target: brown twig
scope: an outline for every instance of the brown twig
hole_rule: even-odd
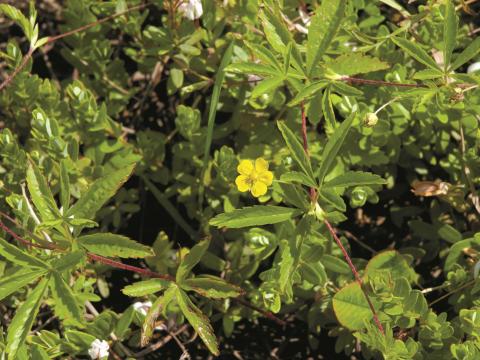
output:
[[[26,65],[31,57],[34,51],[35,50],[31,47],[27,53],[23,58],[22,61],[18,67],[14,69],[14,71],[10,74],[7,77],[0,85],[0,91],[1,91],[10,84],[13,80],[18,74]]]
[[[373,318],[378,328],[382,334],[384,334],[384,330],[382,325],[379,319],[376,311],[371,301],[365,288],[362,280],[348,253],[338,237],[335,232],[335,231],[326,218],[324,222],[326,226],[344,255],[344,257],[348,264],[367,301],[368,304],[373,315]],[[306,116],[305,108],[302,102],[301,104],[302,128],[302,132],[303,144],[305,153],[309,156],[307,137]],[[316,201],[316,193],[314,188],[310,188],[310,197],[312,202]]]

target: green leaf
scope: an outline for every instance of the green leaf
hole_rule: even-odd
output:
[[[8,360],[17,360],[17,353],[22,345],[23,345],[36,317],[45,291],[48,283],[48,278],[41,280],[41,281],[29,295],[26,300],[18,309],[8,328],[6,351],[8,355]]]
[[[125,236],[109,233],[98,233],[96,234],[86,235],[82,236],[77,239],[79,244],[90,252],[104,256],[110,257],[133,258],[141,258],[154,255],[151,248],[132,240]]]
[[[409,12],[394,0],[379,0],[383,3],[389,6],[398,11],[406,18],[410,17],[411,15]]]
[[[137,282],[133,284],[127,286],[122,289],[122,291],[125,295],[133,297],[139,297],[148,295],[153,294],[162,290],[166,289],[172,282],[162,279],[156,278],[155,279],[151,279]]]
[[[331,83],[331,89],[337,93],[343,96],[362,96],[363,94],[362,90],[360,90],[350,85],[349,85],[342,81],[335,81]]]
[[[324,187],[348,187],[357,186],[380,185],[385,184],[386,180],[375,174],[366,172],[358,171],[349,171],[345,173],[336,177],[324,184]]]
[[[156,301],[153,303],[146,316],[144,322],[142,326],[141,341],[140,342],[142,347],[146,346],[149,342],[153,334],[154,329],[156,320],[160,314],[177,295],[177,286],[173,284],[164,292],[163,296],[158,297]]]
[[[262,81],[256,85],[251,94],[251,98],[254,99],[266,93],[268,93],[274,90],[279,87],[283,83],[284,79],[283,76],[277,76],[269,78],[262,80]]]
[[[325,64],[325,66],[339,75],[348,76],[373,72],[386,69],[390,67],[389,64],[386,63],[377,58],[366,55],[359,53],[350,53],[346,54],[343,54],[336,58],[331,60]]]
[[[241,209],[237,209],[227,213],[220,214],[211,219],[209,224],[217,227],[240,228],[245,227],[279,223],[288,220],[301,214],[301,210],[286,207],[274,206],[269,206],[255,205],[257,206],[245,207]]]
[[[127,180],[130,176],[136,164],[131,164],[127,166],[111,172],[107,175],[95,181],[82,196],[67,212],[65,217],[67,218],[73,216],[74,218],[93,219],[96,213],[118,190]]]
[[[452,244],[462,240],[462,234],[457,230],[455,228],[448,224],[443,224],[438,230],[438,235],[443,239],[448,242]]]
[[[353,331],[363,329],[365,319],[372,319],[372,314],[367,301],[358,283],[354,282],[344,287],[333,296],[333,310],[340,324],[348,329]]]
[[[451,71],[455,70],[470,60],[477,55],[480,51],[480,37],[478,37],[470,43],[456,58],[451,67]]]
[[[227,48],[224,53],[216,74],[212,95],[210,101],[209,114],[208,112],[207,130],[204,147],[203,160],[200,178],[202,180],[200,183],[200,187],[198,191],[199,199],[199,208],[202,208],[204,193],[204,177],[210,156],[210,146],[211,148],[215,119],[221,90],[225,75],[225,68],[230,63],[233,51],[234,43],[233,40]]]
[[[312,182],[315,183],[314,177],[311,165],[310,160],[300,142],[294,134],[287,125],[283,122],[279,121],[277,125],[288,147],[293,158],[297,164],[303,171],[307,177],[309,177]]]
[[[129,334],[131,333],[130,327],[133,321],[135,316],[135,312],[136,312],[133,306],[129,306],[121,315],[115,327],[114,332],[114,333],[118,338],[123,339]]]
[[[290,183],[299,183],[304,185],[307,186],[316,188],[317,184],[303,173],[298,172],[294,171],[290,171],[292,172],[288,172],[281,175],[280,181]]]
[[[319,91],[324,88],[328,85],[328,82],[324,80],[320,80],[322,81],[315,82],[302,88],[302,90],[298,92],[298,93],[287,105],[293,107],[315,95]]]
[[[33,32],[33,24],[30,24],[29,20],[25,16],[23,13],[16,8],[10,5],[6,4],[0,4],[0,13],[4,14],[17,23],[22,29],[29,42],[32,38]]]
[[[276,57],[275,56],[270,50],[265,47],[261,45],[247,42],[245,42],[245,45],[251,50],[255,57],[262,61],[263,63],[267,64],[276,69],[278,69],[278,73],[282,73],[282,69],[280,64]]]
[[[377,273],[388,273],[393,280],[403,277],[407,279],[408,281],[413,282],[417,280],[418,276],[403,256],[395,250],[386,250],[374,256],[368,263],[365,270],[365,278],[372,277]]]
[[[205,253],[210,243],[210,238],[206,238],[194,246],[184,258],[181,262],[177,270],[176,279],[177,283],[182,282],[189,274],[195,265],[200,261],[202,257]]]
[[[51,360],[51,358],[48,354],[44,348],[36,344],[33,344],[31,347],[31,353],[32,359],[39,360]]]
[[[28,268],[24,268],[8,276],[3,276],[0,279],[0,300],[4,299],[13,293],[19,290],[23,287],[37,279],[41,276],[46,274],[48,270],[33,270]]]
[[[416,44],[406,39],[402,38],[392,37],[392,41],[409,55],[415,59],[419,62],[435,70],[439,70],[439,66],[437,64],[427,53],[423,48]]]
[[[443,51],[444,57],[444,67],[446,71],[449,66],[451,61],[451,57],[456,44],[457,26],[457,20],[455,7],[452,0],[447,0],[445,6],[445,13],[444,17],[445,19],[444,23],[443,36],[444,47]]]
[[[419,71],[414,74],[413,79],[424,80],[426,80],[435,79],[443,76],[443,74],[440,70],[436,69],[432,69],[428,68],[430,69],[424,69]]]
[[[329,86],[324,92],[322,98],[322,110],[325,120],[325,125],[327,134],[331,133],[336,127],[336,121],[332,103],[331,98],[331,91]]]
[[[339,27],[345,12],[346,0],[330,0],[328,1],[322,1],[320,7],[315,10],[315,14],[312,18],[308,33],[307,50],[307,60],[306,64],[307,70],[307,74],[310,76],[317,63],[319,62],[334,38]]]
[[[275,8],[273,10],[267,7],[264,7],[264,11],[260,13],[260,15],[267,40],[274,50],[285,57],[286,51],[285,51],[289,44],[292,44],[291,53],[291,62],[294,68],[302,73],[306,73],[303,68],[303,61],[299,50],[293,38],[292,34],[287,27],[282,16],[277,4],[275,4]]]
[[[234,63],[236,64],[231,64],[225,68],[225,72],[231,72],[238,73],[246,75],[252,75],[250,74],[261,76],[278,76],[283,74],[273,67],[269,65],[253,63]]]
[[[30,162],[27,170],[27,185],[33,202],[37,210],[38,210],[43,221],[51,220],[60,218],[61,216],[47,182],[45,178],[37,167],[33,162]]]
[[[66,283],[58,272],[53,272],[50,282],[50,286],[52,297],[54,301],[54,309],[57,316],[68,323],[69,323],[78,327],[83,327],[82,320],[82,313],[79,306],[76,301],[71,288]]]
[[[321,158],[322,160],[319,170],[318,175],[318,181],[320,185],[324,182],[323,181],[336,157],[345,139],[353,121],[355,117],[355,113],[352,113],[348,118],[344,120],[329,139],[323,150]]]
[[[217,299],[234,298],[240,296],[243,292],[241,288],[227,282],[221,278],[212,276],[204,276],[183,280],[181,287],[187,290],[192,290],[205,297],[213,299]]]
[[[213,330],[208,319],[195,305],[189,298],[185,292],[177,287],[176,296],[177,302],[183,314],[207,347],[211,353],[217,356],[220,354],[219,351],[216,338]]]
[[[43,261],[35,257],[24,252],[17,247],[0,238],[0,255],[6,259],[18,265],[29,267],[34,267],[44,269],[49,269],[49,265]]]
[[[60,202],[64,213],[68,211],[70,200],[70,185],[68,171],[66,163],[66,160],[62,160],[60,163]]]
[[[328,189],[322,188],[321,192],[320,190],[320,198],[333,206],[338,210],[342,212],[346,212],[346,205],[342,197],[336,193],[334,189]]]
[[[343,274],[348,275],[346,274],[351,274],[351,270],[347,263],[341,259],[338,258],[334,256],[328,254],[324,254],[321,259],[321,263],[326,269],[335,273]]]
[[[52,261],[51,262],[51,267],[57,271],[58,272],[62,272],[66,270],[70,269],[78,265],[79,263],[84,262],[85,258],[85,253],[83,250],[79,250],[67,254],[59,258]]]

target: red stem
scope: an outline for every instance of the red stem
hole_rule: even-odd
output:
[[[168,274],[162,274],[138,267],[129,265],[95,254],[89,253],[87,251],[87,256],[90,261],[96,261],[113,267],[119,269],[138,273],[147,277],[165,279],[165,280],[175,282],[175,278]],[[0,220],[0,227],[14,238],[25,245],[43,249],[46,249],[58,251],[66,251],[53,244],[48,244],[46,245],[34,243],[19,236],[9,228]],[[231,298],[235,301],[258,312],[264,316],[276,322],[281,325],[285,325],[285,322],[270,312],[262,309],[241,298]],[[16,225],[19,226],[17,221],[6,214],[0,211],[0,216],[4,217]],[[34,236],[29,230],[25,230],[32,236]]]
[[[371,301],[365,288],[362,280],[348,253],[339,239],[330,223],[325,218],[324,222],[337,244],[341,250],[349,266],[365,297],[372,313],[373,314],[373,318],[380,332],[384,335],[384,330],[382,324],[381,324],[375,309]],[[305,153],[309,156],[307,136],[307,123],[306,114],[303,102],[301,104],[302,130],[303,145]],[[310,198],[312,203],[316,201],[316,192],[314,188],[310,188]]]
[[[420,84],[416,84],[400,83],[383,81],[379,80],[375,80],[359,78],[355,78],[346,76],[340,79],[339,80],[352,83],[356,83],[368,85],[377,85],[390,86],[405,87],[418,88],[420,87],[423,88],[427,86]]]
[[[34,49],[30,48],[26,55],[23,58],[20,64],[17,68],[15,68],[13,72],[7,76],[7,77],[0,85],[0,91],[1,91],[11,83],[12,81],[18,74],[26,65],[28,61],[32,56]]]
[[[351,270],[365,297],[368,304],[373,315],[373,318],[378,328],[383,335],[385,334],[383,327],[379,319],[375,309],[372,302],[366,290],[363,282],[357,270],[345,248],[340,240],[337,235],[335,231],[329,222],[325,218],[324,222],[337,244],[341,250]]]

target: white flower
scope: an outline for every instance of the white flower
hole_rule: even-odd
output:
[[[467,69],[467,73],[471,73],[478,72],[480,69],[480,62],[476,62],[469,65],[469,67]]]
[[[138,312],[144,316],[146,316],[146,315],[148,311],[151,307],[152,306],[152,302],[150,301],[146,301],[148,302],[135,302],[133,305],[134,310]]]
[[[197,19],[201,17],[203,13],[203,9],[201,0],[185,0],[180,4],[179,9],[187,19],[192,20],[193,20]]]
[[[92,360],[93,359],[100,359],[108,357],[109,353],[109,345],[107,341],[103,340],[95,339],[91,344],[88,353]]]

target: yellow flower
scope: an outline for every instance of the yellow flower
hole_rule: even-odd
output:
[[[239,191],[242,192],[250,191],[254,197],[259,197],[267,193],[267,187],[271,185],[273,180],[273,173],[268,170],[268,162],[262,158],[257,158],[254,163],[250,160],[243,160],[238,164],[237,170],[240,175],[236,178],[235,182]]]

